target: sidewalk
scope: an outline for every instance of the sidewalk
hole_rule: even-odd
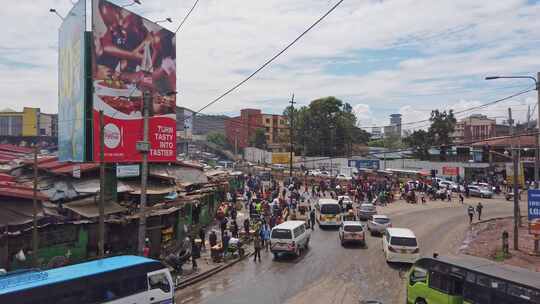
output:
[[[215,230],[218,236],[218,243],[222,242],[221,241],[220,225],[218,220],[214,219],[211,224],[211,225],[205,228],[206,232],[205,245],[206,249],[201,249],[201,256],[197,260],[198,269],[195,271],[192,270],[191,260],[184,264],[183,270],[183,274],[180,281],[177,284],[176,288],[181,289],[205,279],[220,271],[225,269],[233,265],[249,256],[253,253],[251,243],[244,244],[243,246],[245,253],[243,257],[235,256],[228,256],[224,261],[214,262],[211,256],[210,246],[208,240],[208,236],[211,231]],[[248,215],[243,208],[242,210],[237,212],[237,218],[236,220],[239,225],[239,229],[243,229],[242,224],[244,220]]]

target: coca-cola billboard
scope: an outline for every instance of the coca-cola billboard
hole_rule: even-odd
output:
[[[104,112],[104,156],[106,162],[137,162],[142,160],[142,154],[136,150],[136,142],[143,140],[143,93],[152,97],[149,107],[149,134],[150,150],[148,156],[149,161],[176,161],[176,117],[175,113],[176,103],[176,59],[175,36],[172,32],[123,8],[104,0],[94,0],[92,5],[93,11],[92,29],[93,33],[92,64],[93,102],[93,148],[94,160],[99,160],[100,143],[99,110]]]

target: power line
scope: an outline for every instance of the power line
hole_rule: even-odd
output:
[[[248,81],[252,78],[276,59],[284,53],[323,20],[339,6],[345,0],[339,0],[335,5],[330,8],[327,12],[318,19],[310,26],[295,39],[291,42],[284,48],[271,58],[268,60],[261,66],[253,72],[247,77],[232,87],[203,107],[191,115],[192,116],[200,112],[214,104],[219,101],[242,85]]]
[[[177,33],[181,28],[183,25],[187,20],[190,15],[196,7],[199,1],[200,0],[196,0],[191,8],[181,22],[177,29],[176,29],[174,33],[177,34]]]

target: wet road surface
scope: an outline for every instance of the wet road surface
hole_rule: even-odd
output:
[[[317,227],[311,234],[310,247],[300,258],[282,257],[275,260],[270,252],[262,252],[262,262],[255,262],[250,258],[202,282],[177,291],[176,303],[295,303],[323,304],[336,303],[358,303],[360,299],[377,299],[387,303],[403,303],[405,299],[405,284],[404,275],[408,269],[408,265],[394,264],[387,264],[382,253],[381,237],[367,235],[367,244],[365,248],[358,246],[341,247],[336,230],[322,230]],[[388,207],[378,207],[379,213],[390,215],[394,227],[404,227],[412,229],[418,237],[421,255],[431,255],[434,251],[443,254],[456,252],[469,225],[465,206],[454,203],[431,202],[427,206],[402,204]],[[511,215],[513,205],[503,200],[483,200],[485,218]]]

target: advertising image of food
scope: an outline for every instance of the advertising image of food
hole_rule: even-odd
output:
[[[147,94],[151,99],[149,110],[150,116],[150,140],[151,149],[156,148],[149,155],[151,161],[170,161],[175,159],[176,149],[175,139],[176,117],[175,113],[176,105],[176,53],[174,33],[125,9],[105,0],[93,1],[93,55],[92,66],[94,91],[93,100],[94,124],[98,123],[99,111],[103,111],[107,123],[116,125],[110,130],[122,130],[120,136],[130,135],[130,140],[121,139],[121,145],[105,146],[105,160],[124,162],[141,160],[141,155],[135,149],[136,141],[142,140],[143,95]],[[94,155],[97,156],[99,144],[95,142],[100,136],[94,136]],[[161,134],[159,130],[169,130],[174,127],[174,134]],[[99,135],[99,130],[94,130],[94,135]],[[167,146],[170,151],[160,151]],[[160,134],[151,134],[156,131]]]

